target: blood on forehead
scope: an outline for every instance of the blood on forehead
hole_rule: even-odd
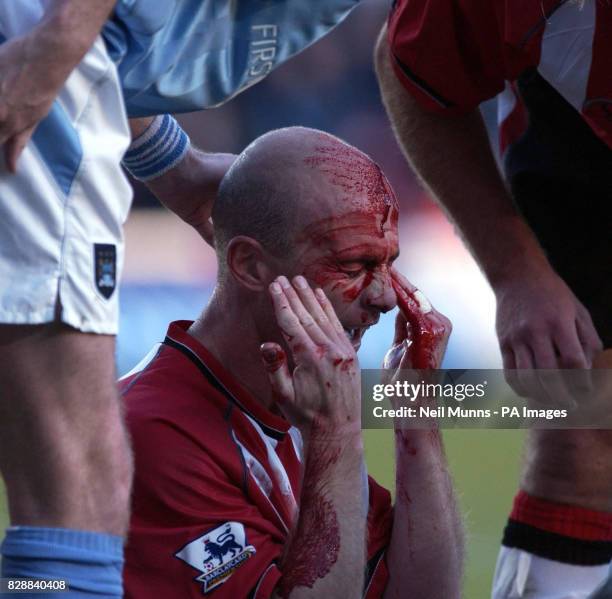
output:
[[[308,242],[315,246],[331,245],[335,247],[337,252],[341,248],[355,248],[360,245],[364,249],[372,249],[372,242],[377,246],[383,245],[377,248],[384,253],[387,249],[388,242],[396,246],[397,240],[397,225],[398,213],[396,209],[389,207],[391,218],[388,218],[389,211],[384,210],[380,222],[378,222],[378,214],[369,213],[363,210],[343,213],[337,216],[318,219],[304,227],[297,237],[296,242]],[[379,240],[374,242],[374,238]]]
[[[320,138],[321,143],[315,146],[313,153],[303,160],[306,164],[324,174],[331,185],[335,187],[342,192],[339,200],[350,205],[342,207],[355,212],[361,212],[365,214],[382,216],[380,227],[382,234],[385,223],[389,217],[397,219],[399,207],[397,199],[386,178],[377,164],[355,149],[339,141],[325,135],[321,133]]]

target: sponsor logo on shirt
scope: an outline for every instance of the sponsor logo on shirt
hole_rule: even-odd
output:
[[[278,49],[278,26],[275,24],[259,24],[251,26],[251,32],[252,38],[250,43],[249,64],[249,69],[248,74],[251,79],[259,80],[264,77],[273,69]]]
[[[255,548],[247,543],[244,526],[238,522],[227,522],[221,525],[190,542],[174,555],[202,573],[194,580],[203,583],[203,592],[207,593],[228,580],[235,570],[256,552]]]

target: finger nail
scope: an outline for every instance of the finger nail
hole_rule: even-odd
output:
[[[276,282],[272,282],[270,285],[270,290],[272,293],[277,295],[282,293],[282,290],[280,285]]]
[[[298,288],[301,289],[307,289],[308,285],[306,280],[303,276],[299,275],[300,276],[296,276],[293,280],[294,285]]]
[[[413,296],[417,302],[422,313],[426,314],[432,311],[432,307],[429,301],[426,297],[421,291],[417,289],[413,292]]]
[[[277,279],[278,282],[283,289],[286,289],[290,287],[290,285],[288,279],[284,276],[279,276]]]
[[[315,296],[321,301],[325,301],[326,300],[326,296],[322,289],[320,288],[316,288],[314,294],[315,292]]]

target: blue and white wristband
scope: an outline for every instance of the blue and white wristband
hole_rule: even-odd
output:
[[[157,178],[174,167],[183,159],[190,147],[190,140],[187,134],[183,131],[178,123],[172,116],[166,114],[156,116],[147,129],[133,141],[123,159],[123,165],[133,177],[144,182]]]

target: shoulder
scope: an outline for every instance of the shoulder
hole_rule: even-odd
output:
[[[227,398],[214,388],[195,365],[181,353],[161,343],[136,370],[120,381],[119,386],[125,409],[126,422],[132,442],[134,454],[140,467],[160,471],[182,464],[183,470],[191,464],[199,468],[205,460],[210,460],[212,467],[222,459],[226,462],[234,455],[227,449],[234,444],[227,426],[233,408]]]
[[[433,111],[456,112],[460,113],[474,108],[484,101],[503,91],[505,80],[513,79],[533,58],[521,45],[528,23],[537,22],[539,15],[527,10],[519,11],[507,0],[493,0],[489,3],[472,0],[398,0],[389,15],[388,38],[394,69],[399,80],[424,107]],[[528,18],[518,17],[528,13]]]

